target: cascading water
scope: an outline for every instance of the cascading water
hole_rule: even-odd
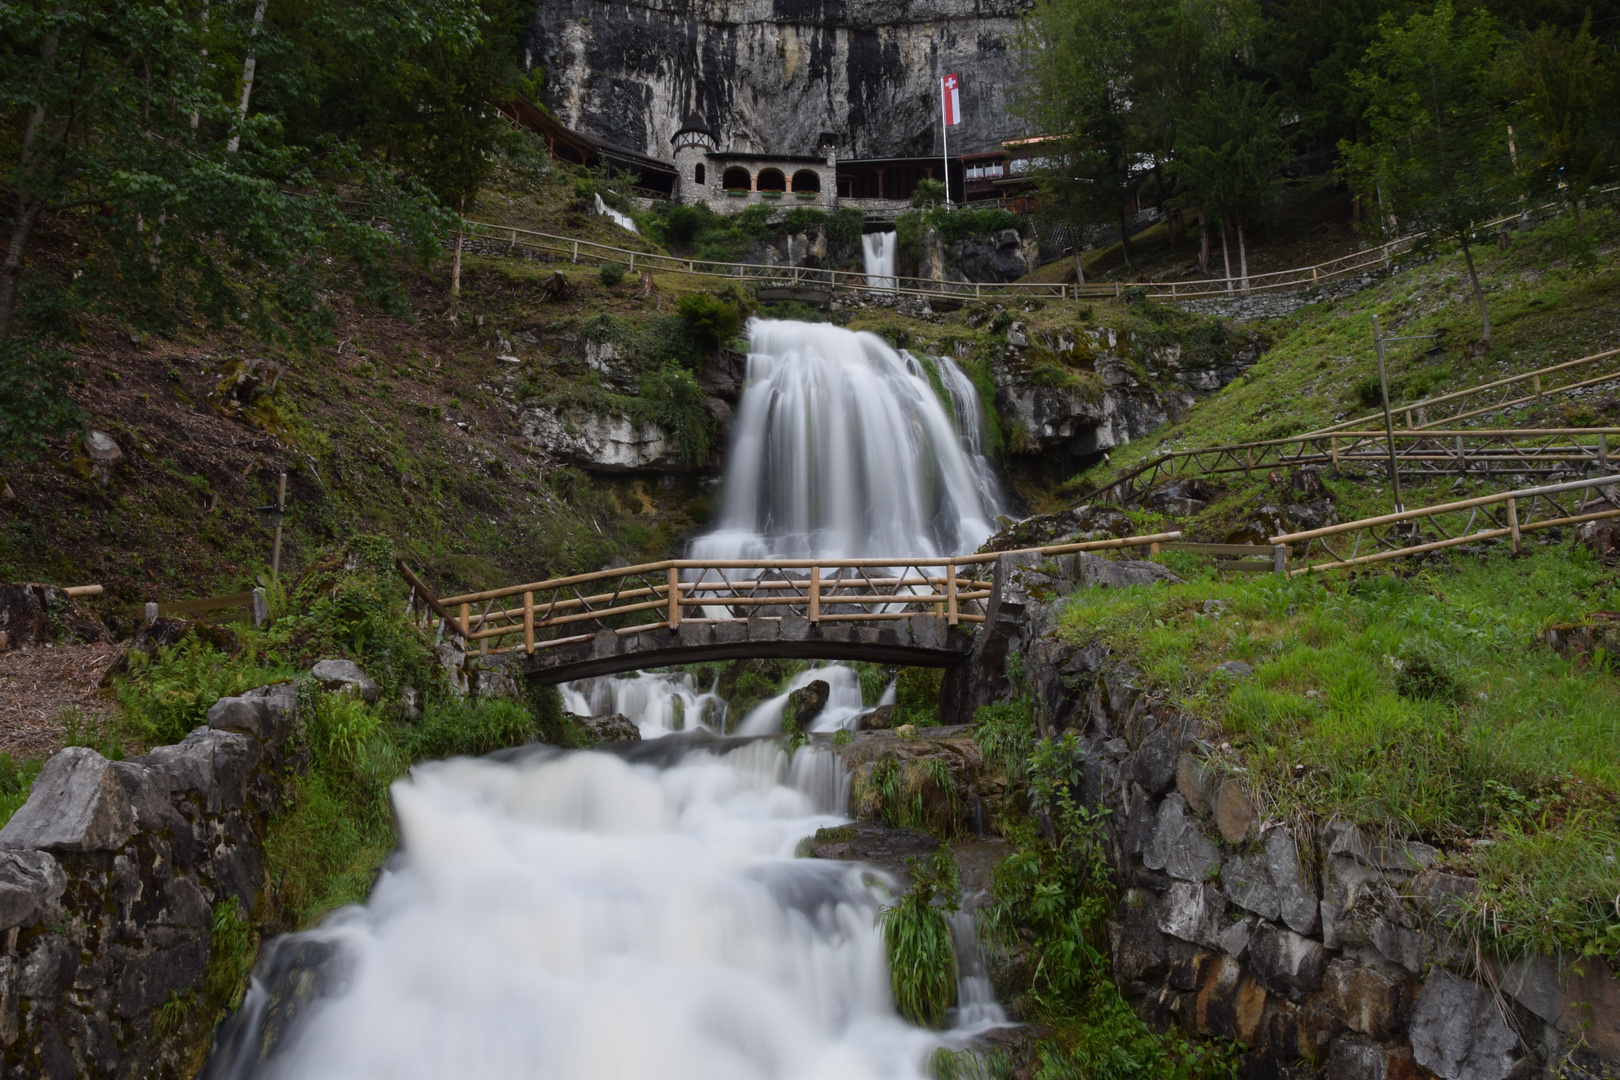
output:
[[[830,325],[758,320],[752,324],[746,390],[737,409],[717,528],[693,543],[692,558],[935,556],[971,552],[991,534],[1001,499],[983,453],[965,448],[963,433],[980,431],[979,401],[970,382],[947,357],[935,361],[964,425],[961,432],[934,392],[920,360],[890,348],[880,337]]]
[[[862,236],[863,269],[866,276],[866,284],[871,289],[893,291],[898,286],[895,274],[895,254],[897,235],[896,231],[869,232]]]
[[[647,741],[610,751],[566,752],[539,746],[418,766],[392,789],[401,842],[365,906],[342,909],[316,929],[270,943],[242,1009],[220,1038],[205,1074],[210,1080],[285,1078],[597,1077],[660,1078],[921,1077],[930,1050],[1004,1022],[978,958],[972,919],[964,908],[951,922],[961,970],[952,1031],[934,1034],[904,1023],[891,1005],[884,949],[873,919],[892,880],[860,864],[791,857],[800,838],[847,820],[851,778],[837,757],[814,744],[789,754],[780,738],[725,738],[726,703],[687,673],[640,673],[564,685],[565,708],[580,714],[625,713]],[[989,534],[1002,497],[983,453],[980,405],[971,381],[949,360],[933,361],[950,408],[936,398],[922,363],[868,335],[820,325],[756,322],[719,527],[693,545],[698,557],[926,555],[969,552]],[[853,669],[831,665],[808,669],[737,723],[738,735],[776,735],[788,692],[822,678],[832,691],[814,730],[849,727],[867,707]]]

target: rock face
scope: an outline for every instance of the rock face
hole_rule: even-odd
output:
[[[694,110],[718,134],[720,151],[813,155],[822,131],[837,134],[839,157],[932,156],[939,155],[939,78],[950,71],[961,76],[963,123],[950,133],[956,152],[989,151],[1020,130],[1009,118],[1007,64],[1022,7],[1016,0],[930,0],[903,6],[845,0],[726,0],[711,4],[608,0],[546,0],[532,24],[524,61],[547,71],[546,102],[568,126],[655,157],[671,160],[673,134]]]
[[[1061,452],[1067,459],[1084,460],[1143,436],[1177,416],[1201,396],[1228,384],[1258,358],[1258,348],[1249,345],[1223,356],[1194,356],[1177,345],[1143,347],[1115,329],[1092,327],[1073,332],[1064,331],[1031,340],[1015,323],[1008,333],[1009,349],[1001,362],[993,366],[997,406],[1005,417],[1023,428],[1026,448],[1031,452]],[[1064,381],[1031,376],[1055,366],[1069,369],[1075,376]]]
[[[611,714],[606,716],[584,717],[574,717],[575,723],[595,738],[596,742],[640,742],[642,738],[639,728],[635,723],[623,714]]]
[[[6,1077],[178,1075],[188,1041],[207,1038],[207,1031],[156,1023],[163,1005],[199,993],[209,963],[215,908],[232,903],[244,917],[258,906],[265,883],[262,838],[271,808],[280,807],[287,778],[307,763],[293,685],[285,682],[217,702],[208,721],[181,742],[126,761],[111,762],[89,748],[66,748],[46,762],[26,802],[0,832],[0,1048]]]
[[[1115,976],[1146,1021],[1243,1042],[1240,1077],[1297,1080],[1492,1080],[1620,1076],[1620,978],[1604,961],[1534,957],[1498,964],[1475,980],[1472,947],[1448,929],[1476,882],[1446,871],[1440,851],[1421,843],[1381,837],[1346,821],[1329,821],[1307,837],[1265,815],[1217,762],[1212,738],[1196,720],[1146,691],[1140,673],[1098,644],[1080,648],[1052,636],[1057,605],[1077,588],[1105,584],[1088,564],[1055,567],[1009,553],[997,562],[998,597],[955,686],[947,686],[959,711],[1005,692],[995,669],[1013,649],[1023,657],[1038,730],[1047,738],[1075,734],[1083,751],[1076,794],[1088,807],[1105,810],[1106,850],[1121,889],[1109,935]],[[1116,562],[1120,585],[1149,575]]]
[[[619,472],[647,469],[674,471],[681,468],[681,462],[666,432],[656,424],[636,422],[621,416],[592,413],[578,408],[535,407],[523,410],[519,418],[520,429],[530,442],[556,457],[594,471]]]

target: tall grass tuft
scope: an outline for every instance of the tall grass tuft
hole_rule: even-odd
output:
[[[893,904],[880,910],[875,920],[882,933],[889,962],[892,994],[899,1012],[912,1023],[937,1029],[943,1027],[947,1010],[955,1003],[958,970],[948,917],[957,910],[958,894],[957,868],[951,848],[943,844],[933,855],[907,861],[914,885]]]

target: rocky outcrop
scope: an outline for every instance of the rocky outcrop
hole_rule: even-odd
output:
[[[625,472],[640,470],[676,471],[683,466],[675,444],[661,427],[651,422],[638,422],[624,416],[591,412],[584,409],[540,406],[524,409],[519,416],[519,425],[526,440],[553,456],[594,471]]]
[[[997,408],[1014,427],[1021,429],[1025,453],[1061,453],[1066,460],[1083,461],[1145,435],[1172,420],[1203,395],[1222,388],[1259,358],[1259,348],[1249,345],[1224,354],[1195,354],[1176,344],[1143,347],[1113,328],[1098,327],[1037,333],[1014,321],[1007,331],[1008,350],[993,367]]]
[[[1620,978],[1602,961],[1532,957],[1505,964],[1489,960],[1451,932],[1451,919],[1478,885],[1447,867],[1440,851],[1421,843],[1378,836],[1345,821],[1333,821],[1308,834],[1283,820],[1266,818],[1196,720],[1145,691],[1140,673],[1100,645],[1077,647],[1050,635],[1056,602],[1077,578],[1008,554],[997,568],[1010,588],[987,622],[966,689],[995,696],[995,666],[1010,648],[1023,654],[1039,732],[1048,738],[1074,733],[1083,751],[1078,795],[1089,807],[1104,810],[1109,856],[1122,890],[1110,930],[1115,976],[1146,1020],[1243,1042],[1240,1076],[1257,1078],[1506,1080],[1528,1076],[1605,1077],[1620,1075]]]
[[[265,880],[262,840],[270,812],[282,804],[286,782],[306,761],[293,684],[283,682],[215,703],[207,722],[177,745],[159,747],[146,756],[113,763],[89,748],[67,747],[45,763],[28,799],[0,832],[0,1043],[5,1077],[179,1076],[190,1045],[208,1036],[199,992],[209,967],[215,914],[230,903],[243,918],[260,906]]]
[[[1009,282],[1018,280],[1040,267],[1039,243],[1033,236],[1025,237],[1016,229],[1009,228],[994,232],[971,235],[947,244],[938,233],[931,231],[924,234],[919,245],[917,276],[929,279],[968,282]]]
[[[649,155],[670,160],[673,135],[693,110],[717,133],[721,151],[812,155],[823,131],[837,134],[839,157],[935,156],[939,155],[939,76],[948,71],[961,75],[963,123],[950,134],[957,153],[993,148],[1018,130],[1009,115],[1008,57],[1023,7],[1017,0],[929,0],[904,6],[869,3],[726,0],[718,4],[650,3],[640,0],[550,0],[539,7],[525,52],[525,66],[546,69],[546,104],[568,126]]]

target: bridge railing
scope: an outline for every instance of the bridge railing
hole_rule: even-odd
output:
[[[437,599],[402,562],[397,565],[411,587],[411,607],[423,628],[460,635],[467,647],[491,654],[520,649],[527,653],[593,639],[606,630],[622,637],[678,628],[685,623],[738,624],[753,618],[805,618],[810,624],[840,622],[880,623],[926,613],[941,616],[951,625],[982,622],[992,593],[993,565],[1004,552],[921,558],[714,560],[672,559]],[[1180,539],[1179,531],[1018,550],[1047,556],[1158,545]]]

